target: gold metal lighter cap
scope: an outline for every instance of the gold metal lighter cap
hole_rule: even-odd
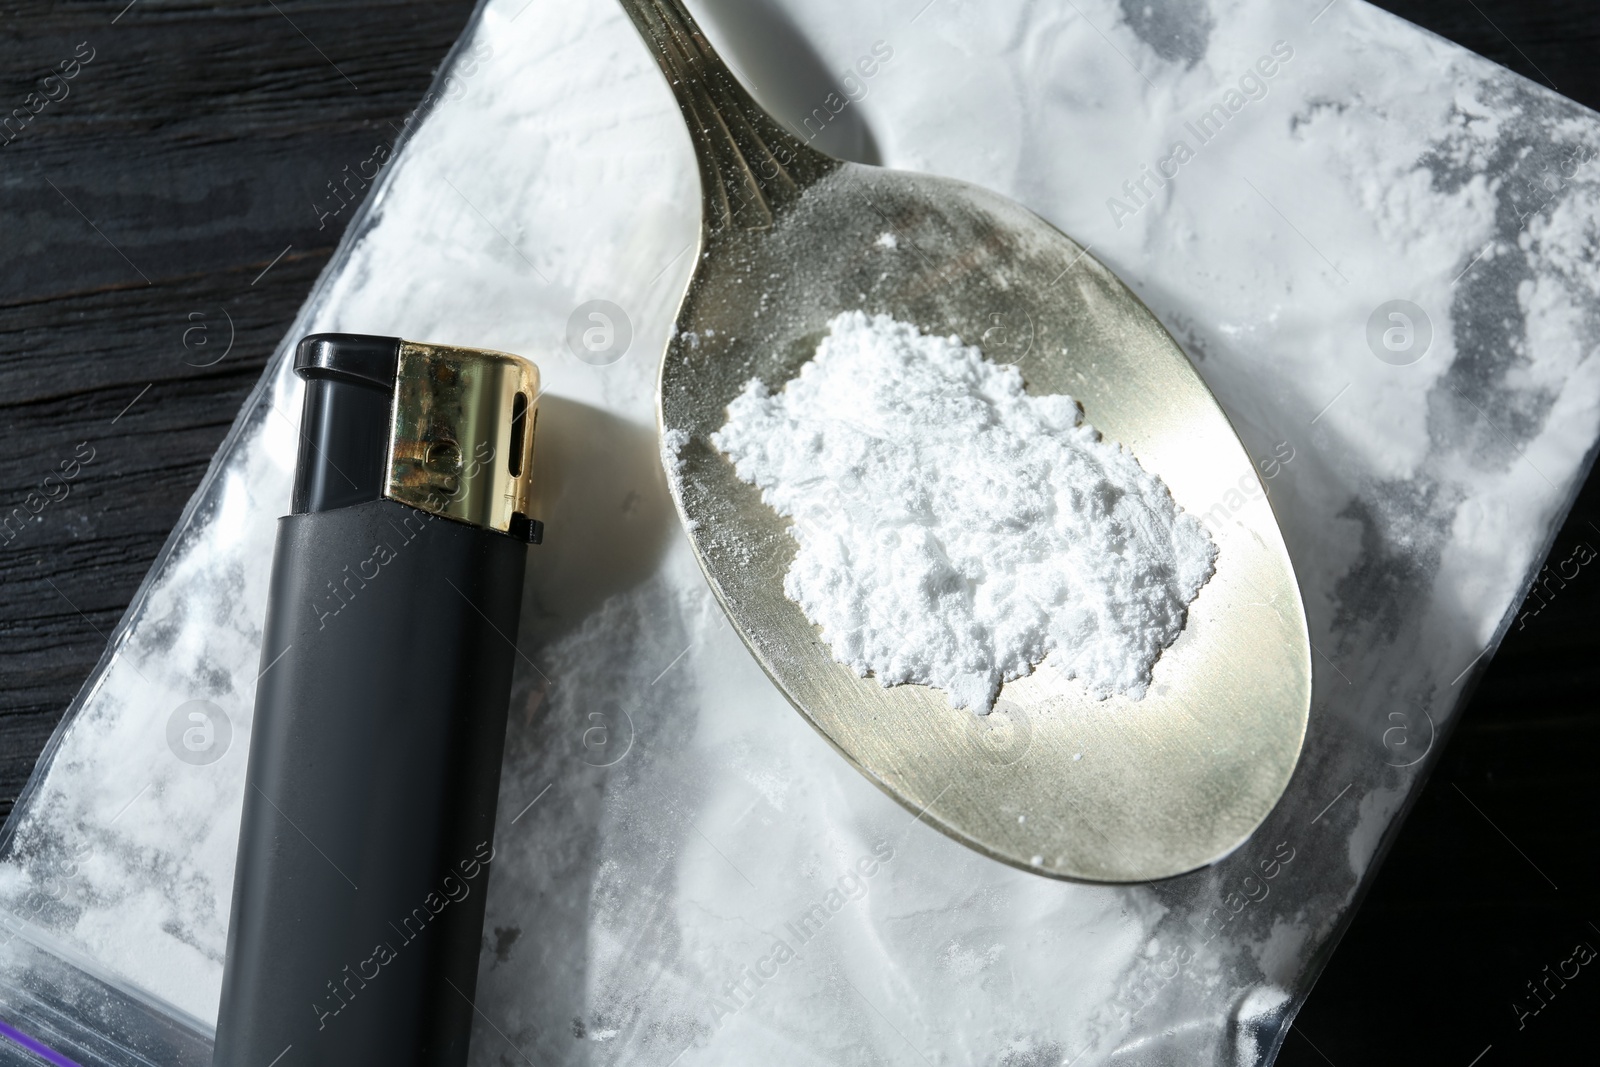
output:
[[[542,538],[542,524],[530,516],[533,493],[532,474],[540,379],[538,367],[523,357],[495,351],[400,342],[388,455],[386,497],[443,517],[510,534],[532,544]]]

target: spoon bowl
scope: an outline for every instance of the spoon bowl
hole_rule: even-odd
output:
[[[705,191],[701,249],[660,369],[659,415],[673,495],[709,584],[756,659],[800,712],[860,771],[928,823],[988,856],[1040,874],[1088,881],[1133,882],[1172,876],[1215,862],[1246,840],[1279,799],[1297,762],[1308,720],[1312,674],[1307,626],[1292,567],[1254,467],[1225,415],[1178,345],[1137,297],[1085,249],[1013,200],[962,182],[838,161],[817,153],[778,125],[738,86],[677,0],[622,0],[669,77],[695,140]],[[1045,665],[1004,686],[990,715],[950,707],[944,692],[918,685],[885,687],[838,662],[782,583],[797,546],[790,528],[709,442],[752,377],[778,391],[812,358],[831,318],[846,309],[887,314],[931,334],[955,335],[995,362],[1018,366],[1030,394],[1072,394],[1089,422],[1164,481],[1179,506],[1204,519],[1218,548],[1215,573],[1191,605],[1184,633],[1159,657],[1147,696],[1099,700]]]

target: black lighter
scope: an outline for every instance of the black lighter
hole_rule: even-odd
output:
[[[517,356],[359,335],[321,334],[300,341],[293,368],[307,385],[291,513],[280,520],[270,585],[213,1064],[217,1067],[378,1064],[458,1067],[466,1062],[527,543],[537,543],[543,527],[528,516],[538,391],[538,368]]]

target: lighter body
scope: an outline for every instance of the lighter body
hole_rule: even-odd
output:
[[[215,1051],[214,1067],[285,1067],[360,1063],[453,1067],[466,1063],[486,893],[492,867],[494,820],[527,547],[541,528],[526,517],[538,372],[515,357],[348,335],[319,335],[301,343],[295,367],[308,384],[293,512],[279,521],[264,634]]]

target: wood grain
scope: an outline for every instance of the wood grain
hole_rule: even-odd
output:
[[[324,220],[314,204],[327,201],[326,183],[392,139],[471,13],[472,3],[284,2],[230,6],[138,3],[124,11],[122,3],[8,5],[0,41],[0,103],[19,107],[43,75],[86,45],[93,57],[70,82],[68,96],[43,108],[0,152],[0,515],[8,515],[86,441],[94,460],[10,540],[0,533],[0,817],[5,816],[67,704],[83,682],[253,384],[330,254],[354,209]]]

